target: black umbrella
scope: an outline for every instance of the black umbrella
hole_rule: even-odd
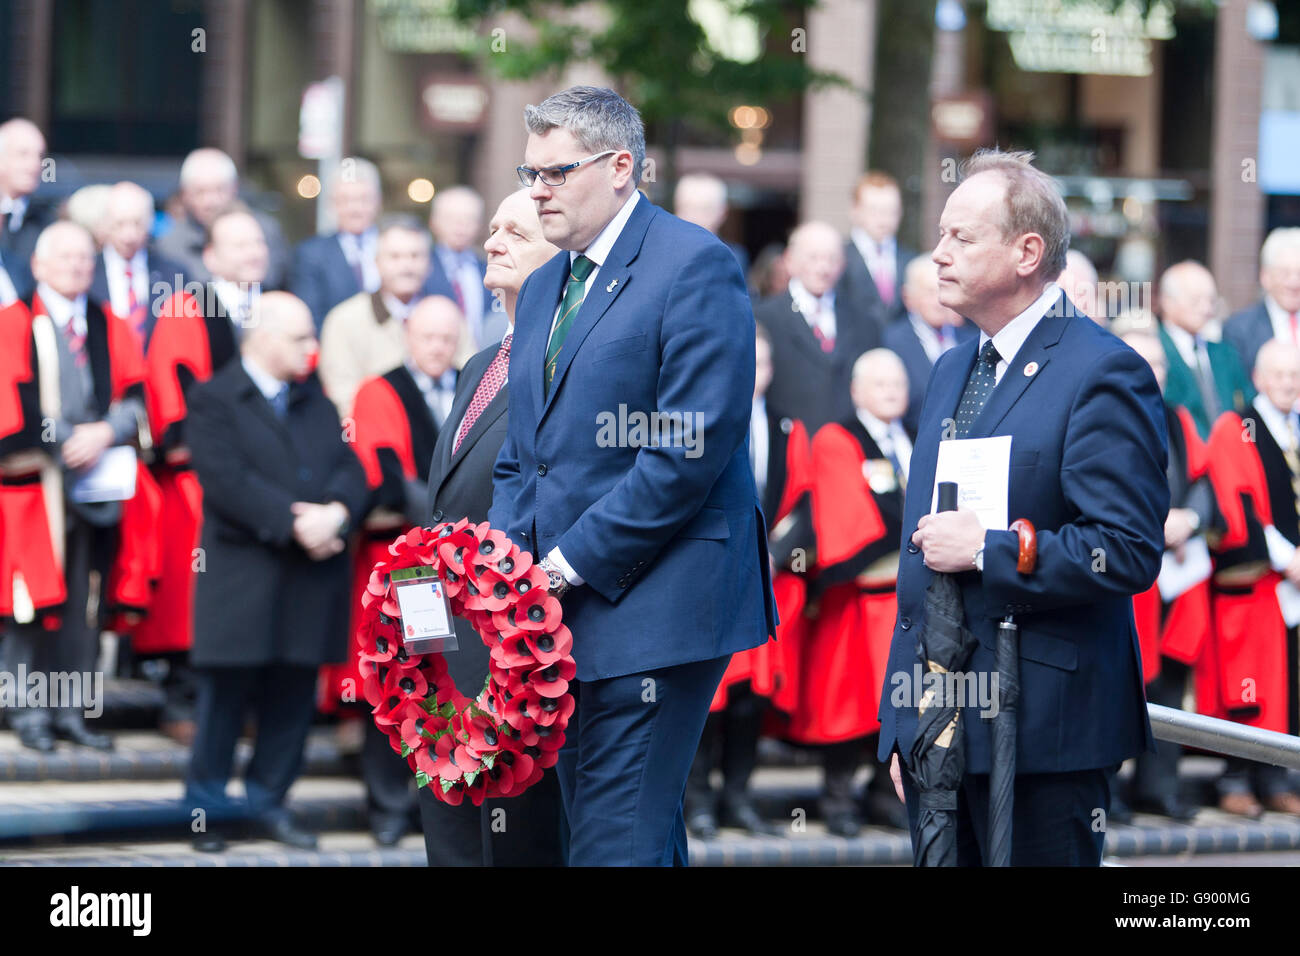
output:
[[[918,728],[909,753],[908,768],[919,795],[919,811],[913,863],[918,867],[956,866],[956,819],[957,795],[964,771],[964,729],[952,690],[953,684],[944,675],[964,669],[975,645],[975,639],[965,625],[960,588],[950,574],[936,573],[927,589],[925,624],[917,648],[924,674],[937,674],[920,698]],[[944,482],[939,485],[939,511],[956,509],[956,485]]]
[[[1010,867],[1012,844],[1012,822],[1017,754],[1019,678],[1018,628],[1010,614],[999,623],[995,651],[999,682],[998,709],[994,717],[991,753],[988,838],[990,866]],[[1009,530],[1016,531],[1020,539],[1020,555],[1017,565],[1019,573],[1030,574],[1036,565],[1036,536],[1034,527],[1027,519],[1021,518],[1011,523]]]

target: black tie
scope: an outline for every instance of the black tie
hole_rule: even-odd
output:
[[[969,433],[971,426],[985,405],[996,383],[996,367],[1001,358],[990,338],[982,348],[966,385],[957,409],[955,438],[965,438]]]

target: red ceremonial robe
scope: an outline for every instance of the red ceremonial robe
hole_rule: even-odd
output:
[[[802,640],[808,623],[803,615],[806,596],[804,573],[813,561],[809,507],[812,488],[811,450],[807,433],[801,421],[778,417],[768,414],[768,471],[763,504],[768,523],[769,549],[779,567],[772,581],[779,619],[775,640],[732,656],[709,708],[713,712],[724,710],[730,686],[748,681],[753,693],[768,698],[776,709],[786,714],[793,714],[797,700],[797,670]]]
[[[896,583],[903,500],[901,477],[857,418],[821,428],[812,440],[813,486],[813,518],[818,544],[816,587],[820,593],[819,612],[807,638],[801,658],[798,702],[788,735],[798,743],[827,744],[868,736],[879,729],[878,711],[897,610]]]
[[[38,296],[33,295],[29,303],[17,302],[0,312],[0,616],[27,620],[39,615],[47,627],[55,627],[66,592],[62,564],[64,510],[62,465],[47,454],[48,444],[42,440],[43,421],[55,414],[60,399],[57,345],[53,337],[58,334]],[[129,326],[93,301],[87,301],[85,349],[93,383],[92,401],[102,410],[129,395],[144,399],[144,364],[137,338]],[[138,610],[146,603],[157,571],[152,542],[154,527],[139,518],[150,513],[152,487],[142,466],[137,466],[137,496],[123,503],[122,523],[104,600],[106,610]]]
[[[1165,612],[1157,585],[1134,596],[1134,612],[1141,652],[1144,684],[1148,684],[1159,674],[1161,657],[1166,656],[1190,666],[1199,659],[1210,629],[1210,589],[1208,579],[1180,594]],[[1207,475],[1209,470],[1208,448],[1200,438],[1194,420],[1185,408],[1167,409],[1171,460],[1177,455],[1179,460],[1174,464],[1182,470],[1183,485],[1187,486]]]
[[[205,311],[199,301],[185,292],[176,292],[163,303],[149,346],[146,362],[150,424],[159,454],[153,470],[160,506],[157,526],[164,530],[158,544],[159,578],[147,616],[136,628],[133,639],[134,652],[145,655],[189,650],[193,637],[193,600],[202,517],[202,491],[184,448],[183,425],[187,413],[186,393],[195,381],[205,381],[239,354],[230,319],[215,308]],[[216,299],[209,291],[208,302]]]
[[[1263,527],[1273,524],[1273,508],[1260,447],[1265,441],[1276,447],[1262,421],[1254,420],[1254,440],[1248,440],[1246,425],[1236,413],[1228,412],[1216,422],[1209,439],[1209,471],[1226,529],[1214,550],[1216,568],[1211,589],[1212,631],[1196,670],[1197,710],[1204,714],[1231,719],[1255,727],[1287,732],[1288,695],[1286,641],[1287,632],[1275,592],[1281,576],[1270,568]]]
[[[352,445],[362,464],[371,493],[371,511],[362,525],[361,538],[354,559],[351,606],[353,617],[360,611],[361,597],[375,563],[388,558],[389,545],[412,526],[406,514],[407,482],[427,482],[438,429],[430,410],[412,376],[403,365],[385,374],[362,382],[354,400],[351,422],[355,430]],[[362,681],[357,656],[361,648],[354,619],[349,628],[351,644],[345,663],[322,667],[320,710],[332,713],[340,702],[360,701]]]

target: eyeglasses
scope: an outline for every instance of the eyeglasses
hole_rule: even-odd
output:
[[[584,158],[566,165],[539,170],[524,166],[517,167],[517,171],[521,184],[526,187],[532,187],[539,176],[543,183],[549,186],[560,186],[566,182],[566,173],[608,155],[615,154],[620,150],[610,149]]]

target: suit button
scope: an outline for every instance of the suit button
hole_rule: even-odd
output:
[[[904,616],[900,620],[900,625],[903,630],[909,630],[912,624],[910,617]]]
[[[920,551],[919,547],[909,540],[909,542],[907,545],[907,551],[912,554],[916,554]]]
[[[434,511],[432,518],[433,523],[440,523],[443,519],[443,511],[440,509]]]
[[[540,476],[545,476],[547,472],[547,467],[544,463],[538,465],[537,470],[537,474]]]

